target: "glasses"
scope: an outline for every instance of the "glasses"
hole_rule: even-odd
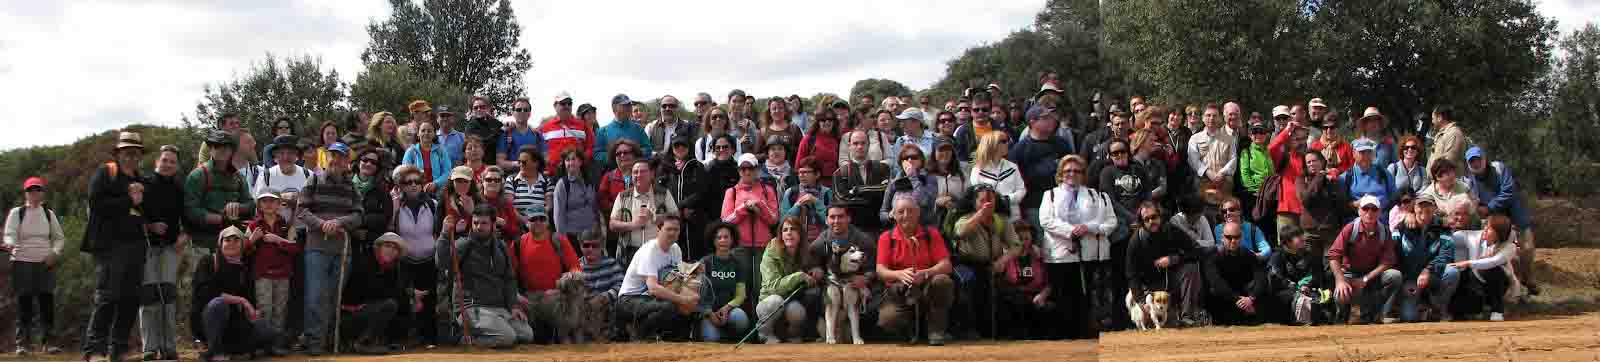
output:
[[[1145,216],[1140,219],[1148,223],[1158,223],[1162,220],[1160,215],[1152,215],[1148,216]]]
[[[1237,213],[1241,212],[1241,209],[1237,207],[1233,207],[1229,208],[1225,208],[1222,210],[1226,213]]]
[[[697,101],[692,104],[697,107],[703,106],[709,104],[706,102],[701,101]]]
[[[1416,145],[1412,144],[1409,144],[1402,147],[1402,150],[1405,151],[1409,150],[1410,151],[1420,151],[1420,147]]]
[[[514,112],[523,113],[530,112],[531,110],[530,108],[524,107],[516,107],[512,109]]]
[[[599,248],[600,247],[599,243],[582,243],[582,248],[587,249]]]
[[[678,108],[678,104],[672,103],[668,104],[663,104],[662,103],[661,108],[666,109],[674,109]]]
[[[1128,150],[1124,149],[1115,149],[1115,150],[1108,151],[1111,156],[1125,156],[1129,154]]]
[[[1250,129],[1249,133],[1253,135],[1267,134],[1269,133],[1267,129],[1261,128],[1254,128]]]
[[[979,107],[981,108],[972,108],[971,111],[976,112],[988,112],[989,110],[989,108],[983,108]]]
[[[376,165],[379,161],[378,159],[372,158],[362,158],[359,162],[365,163],[372,164]]]
[[[1237,234],[1229,235],[1224,234],[1226,235],[1223,236],[1225,240],[1231,240],[1236,241],[1242,239],[1242,236]]]
[[[902,161],[911,160],[921,161],[923,160],[923,156],[919,154],[912,154],[910,155],[903,156],[899,159]]]
[[[418,179],[406,179],[408,180],[404,180],[402,184],[412,186],[420,185],[423,183],[422,180]]]
[[[31,187],[33,188],[28,188],[25,192],[31,193],[36,192],[44,192],[45,190],[44,188],[40,187]]]
[[[719,114],[718,115],[714,115],[713,114],[712,119],[717,120],[728,120],[728,116]]]
[[[616,154],[617,156],[621,156],[625,155],[630,156],[636,155],[636,152],[635,152],[631,150],[624,150],[622,151],[617,151]]]
[[[1063,173],[1068,174],[1082,174],[1083,170],[1082,169],[1074,168],[1068,168],[1063,170]]]
[[[733,147],[732,146],[724,144],[713,145],[713,149],[718,150],[723,150],[730,149]]]
[[[482,110],[486,110],[490,108],[488,105],[484,104],[480,104],[478,105],[474,105],[473,108],[475,109]],[[571,102],[567,102],[565,103],[570,105]]]

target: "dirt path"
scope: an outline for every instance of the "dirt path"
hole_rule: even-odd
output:
[[[1158,332],[1124,332],[1101,334],[1101,361],[1295,361],[1318,360],[1363,361],[1441,360],[1585,361],[1600,360],[1600,313],[1589,313],[1585,315],[1501,322],[1470,322],[1399,324],[1372,326],[1287,327],[1283,326],[1165,330]]]

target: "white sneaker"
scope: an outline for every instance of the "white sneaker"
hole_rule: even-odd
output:
[[[1489,320],[1498,322],[1500,321],[1504,321],[1504,318],[1503,313],[1497,312],[1492,312],[1491,314],[1490,312]]]

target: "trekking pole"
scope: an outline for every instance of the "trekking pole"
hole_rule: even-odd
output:
[[[988,307],[991,327],[991,342],[997,341],[997,325],[996,318],[997,294],[994,276],[994,271],[990,269],[990,274],[984,277],[989,279],[989,293],[990,298]],[[991,255],[993,254],[993,238],[989,238],[988,245]]]
[[[342,296],[344,288],[346,284],[345,276],[350,260],[350,239],[348,231],[342,233],[344,243],[342,257],[340,263],[338,286],[336,290],[335,321],[333,353],[336,355],[340,353],[341,332],[342,318],[339,318],[337,314],[342,308]]]
[[[774,316],[775,316],[786,309],[787,303],[804,288],[797,288],[787,295],[778,308],[764,315],[758,322],[736,345],[734,349],[736,351],[753,335]]]

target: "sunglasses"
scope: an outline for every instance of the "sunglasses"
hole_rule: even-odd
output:
[[[1222,210],[1226,213],[1237,213],[1241,211],[1241,209],[1237,207],[1232,207],[1234,208],[1225,208]]]
[[[712,119],[717,120],[728,120],[728,116],[718,114],[720,115],[714,115],[713,114]]]
[[[582,248],[587,249],[599,248],[600,247],[599,243],[582,243],[581,246]]]
[[[563,100],[565,101],[558,102],[557,105],[560,106],[567,107],[571,107],[573,103],[572,101],[568,100]]]
[[[1112,150],[1108,153],[1113,156],[1124,156],[1128,155],[1128,151],[1124,149],[1119,149],[1115,150]]]
[[[1406,145],[1402,147],[1403,152],[1405,150],[1419,151],[1420,147],[1416,145]]]
[[[1073,168],[1069,168],[1062,171],[1066,174],[1082,174],[1084,170],[1080,169]]]
[[[407,179],[409,180],[405,180],[401,183],[404,185],[408,185],[413,186],[420,185],[424,182],[423,181],[419,179]]]
[[[971,110],[974,112],[988,112],[989,110],[989,108],[972,108]]]
[[[530,110],[532,109],[525,107],[516,107],[512,109],[515,112],[524,113],[532,111]]]
[[[617,151],[615,155],[620,156],[626,155],[631,156],[636,155],[636,152],[630,150],[627,150],[623,151]]]
[[[672,104],[663,104],[662,103],[661,108],[668,109],[676,109],[679,105],[674,103]]]
[[[731,149],[732,147],[733,146],[722,144],[718,144],[720,145],[714,145],[713,148],[717,150],[722,150]]]
[[[377,164],[380,160],[373,158],[363,158],[359,161],[363,163]]]
[[[1223,235],[1224,239],[1229,240],[1238,240],[1242,239],[1242,235],[1233,234],[1235,235]]]
[[[472,108],[482,110],[488,109],[491,108],[487,105],[476,105]],[[570,100],[569,102],[565,102],[565,103],[570,105]]]
[[[1250,129],[1249,133],[1253,135],[1267,134],[1269,133],[1267,129],[1261,128],[1254,128]]]

